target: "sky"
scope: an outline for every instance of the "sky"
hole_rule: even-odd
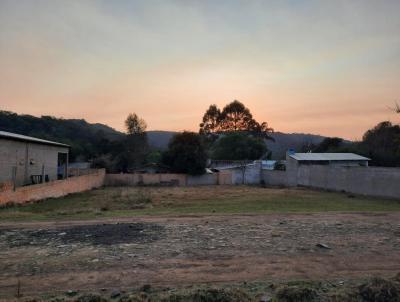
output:
[[[90,122],[104,123],[118,130],[124,130],[124,119],[132,111],[146,120],[149,130],[189,130],[196,131],[204,113],[211,103],[221,107],[236,99],[244,103],[259,121],[266,121],[275,131],[312,133],[360,140],[365,131],[384,119],[399,123],[400,117],[390,110],[396,100],[400,101],[400,1],[370,0],[321,0],[317,1],[295,0],[267,1],[179,0],[105,1],[77,0],[0,0],[0,109],[39,116],[46,115],[67,118],[83,118]]]

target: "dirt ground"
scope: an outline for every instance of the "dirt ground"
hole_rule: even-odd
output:
[[[361,278],[372,275],[379,276],[393,276],[400,271],[400,213],[360,214],[288,214],[158,217],[141,217],[95,221],[15,223],[0,223],[0,298],[15,296],[18,282],[22,294],[31,294],[72,290],[127,289],[149,284],[160,286],[174,286],[189,284],[269,280],[273,281],[296,279],[316,280]]]

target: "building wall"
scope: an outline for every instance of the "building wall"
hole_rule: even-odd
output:
[[[149,185],[165,185],[188,186],[213,185],[222,184],[232,184],[232,173],[225,171],[224,172],[209,174],[205,174],[198,176],[192,176],[184,174],[172,174],[168,173],[152,174],[106,174],[105,185],[108,186],[126,186]]]
[[[396,198],[400,200],[400,168],[367,167],[355,166],[325,165],[299,165],[297,161],[293,159],[287,158],[286,171],[277,171],[261,170],[262,178],[265,184],[273,186],[301,186],[336,191],[340,191],[369,196]]]
[[[190,186],[212,185],[217,185],[218,183],[218,173],[215,173],[211,174],[206,174],[198,176],[189,176],[188,174],[187,181],[187,185]]]
[[[286,171],[272,170],[262,170],[262,179],[266,185],[271,186],[287,186],[288,182],[287,174]]]
[[[17,203],[22,203],[44,199],[64,196],[73,193],[81,192],[95,188],[101,187],[104,183],[105,175],[105,169],[100,169],[89,175],[85,175],[77,177],[73,177],[62,180],[58,180],[40,184],[17,188],[14,192],[11,182],[5,182],[0,188],[0,204],[5,204],[10,202]]]
[[[232,175],[232,184],[238,185],[243,184],[260,184],[261,182],[261,161],[255,161],[254,164],[248,165],[246,167],[244,173],[243,172],[243,168],[239,167],[240,168],[235,168],[223,170],[224,171],[231,171]]]
[[[13,169],[16,169],[16,185],[19,186],[30,183],[30,175],[42,175],[42,167],[44,164],[44,171],[45,175],[48,175],[50,180],[57,180],[57,173],[58,153],[68,153],[68,148],[59,147],[55,146],[18,141],[0,138],[0,182],[5,182],[13,180]]]
[[[218,177],[218,184],[221,185],[231,185],[233,183],[232,180],[232,172],[228,171],[221,171],[217,173]]]
[[[364,167],[368,166],[368,161],[366,160],[357,160],[359,161],[354,160],[352,161],[334,161],[330,162],[330,165],[341,166],[351,166],[355,167],[364,166]]]
[[[362,167],[348,167],[328,166],[312,165],[306,166],[300,165],[297,173],[298,185],[316,188],[320,188],[329,190],[349,192],[362,195],[388,197],[393,198],[400,198],[400,168]]]
[[[187,175],[183,174],[175,174],[165,173],[161,174],[106,174],[105,186],[134,186],[142,184],[143,185],[160,185],[169,183],[174,185],[183,186],[187,185]]]
[[[294,159],[287,155],[286,158],[286,166],[287,180],[287,184],[289,187],[296,186],[297,186],[297,172],[299,165],[298,161]]]

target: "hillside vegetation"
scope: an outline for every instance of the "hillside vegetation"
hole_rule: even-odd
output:
[[[99,124],[91,124],[82,119],[65,119],[48,116],[37,117],[29,115],[19,115],[15,113],[4,111],[0,111],[0,130],[26,135],[67,144],[71,146],[71,160],[87,160],[105,152],[107,148],[111,148],[112,142],[117,140],[125,135],[105,125]]]
[[[67,119],[48,116],[37,117],[30,115],[22,115],[7,111],[0,111],[0,130],[51,140],[67,144],[71,146],[71,160],[89,160],[101,154],[108,153],[114,147],[114,143],[123,138],[125,134],[106,125],[98,123],[89,123],[83,119]],[[280,132],[275,132],[270,135],[276,140],[268,142],[268,148],[272,153],[272,157],[276,159],[284,158],[285,153],[288,148],[300,149],[306,143],[318,144],[323,140],[323,136],[308,134],[297,134],[299,133],[288,134]],[[147,131],[148,143],[153,149],[165,150],[170,140],[177,132],[169,131]]]

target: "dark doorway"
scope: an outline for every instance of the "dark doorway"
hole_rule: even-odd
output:
[[[64,179],[68,177],[68,153],[58,153],[58,157],[57,172],[57,178],[60,179]]]

